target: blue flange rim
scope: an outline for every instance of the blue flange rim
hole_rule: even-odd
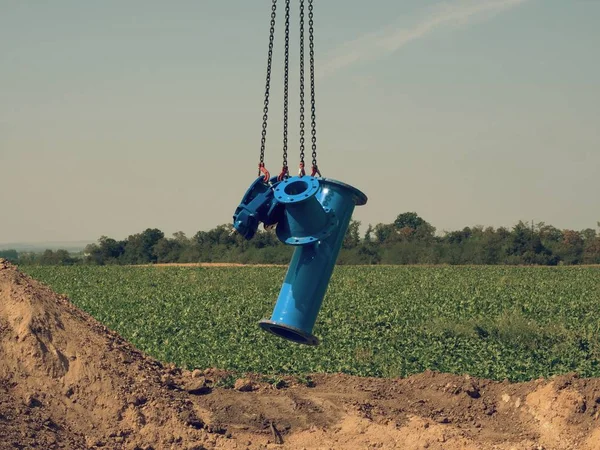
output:
[[[299,328],[288,325],[284,323],[264,319],[259,322],[259,326],[264,330],[281,338],[300,344],[312,346],[316,346],[320,343],[317,337]]]
[[[280,203],[297,203],[308,199],[314,196],[319,189],[319,181],[316,177],[305,176],[303,177],[292,177],[282,181],[274,189],[274,195],[276,200]],[[299,194],[294,194],[292,195],[285,193],[285,186],[300,181],[306,183],[309,188]]]
[[[363,192],[356,188],[350,185],[340,181],[334,179],[328,178],[318,178],[319,182],[326,184],[328,183],[336,185],[351,190],[354,195],[355,206],[361,206],[366,204],[369,198]]]

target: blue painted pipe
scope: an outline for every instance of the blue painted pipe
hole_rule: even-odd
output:
[[[274,186],[274,198],[284,209],[276,230],[279,239],[286,244],[297,246],[289,266],[286,277],[270,320],[263,320],[258,323],[265,330],[284,338],[301,344],[318,345],[319,340],[311,334],[325,294],[355,206],[366,205],[367,199],[365,194],[350,185],[331,179],[304,176],[288,178]]]

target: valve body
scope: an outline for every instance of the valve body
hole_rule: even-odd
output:
[[[244,198],[234,217],[234,226],[246,236],[255,234],[247,229],[257,230],[253,226],[259,222],[267,224],[277,223],[276,233],[279,239],[286,244],[296,246],[285,279],[270,320],[262,320],[258,323],[265,330],[281,337],[301,344],[318,345],[319,341],[312,333],[322,303],[355,206],[363,205],[368,201],[364,193],[349,185],[332,179],[305,176],[291,178],[271,184],[270,188],[273,195],[264,189],[257,189],[255,185],[260,179],[255,182],[247,192],[259,192],[262,200]],[[242,205],[254,205],[252,212]],[[253,224],[248,227],[248,220]]]

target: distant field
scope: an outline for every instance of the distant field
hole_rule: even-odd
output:
[[[189,367],[216,367],[241,371],[272,373],[341,372],[365,376],[405,376],[429,369],[496,379],[524,380],[574,371],[583,376],[600,376],[600,267],[418,267],[396,266],[374,267],[337,267],[314,331],[323,341],[317,348],[300,346],[267,334],[257,327],[258,320],[269,317],[286,271],[286,267],[46,267],[22,267],[31,275],[70,297],[73,302],[156,358]]]

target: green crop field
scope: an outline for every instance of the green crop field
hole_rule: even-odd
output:
[[[250,267],[234,268],[83,266],[24,267],[31,275],[70,297],[74,303],[155,358],[190,368],[216,367],[242,372],[297,374],[315,372],[342,372],[365,376],[404,376],[429,369],[496,379],[524,380],[574,371],[583,376],[600,376],[600,267],[346,267],[337,267],[313,332],[323,340],[319,347],[301,346],[266,333],[257,326],[258,320],[270,317],[286,269],[278,267]]]

